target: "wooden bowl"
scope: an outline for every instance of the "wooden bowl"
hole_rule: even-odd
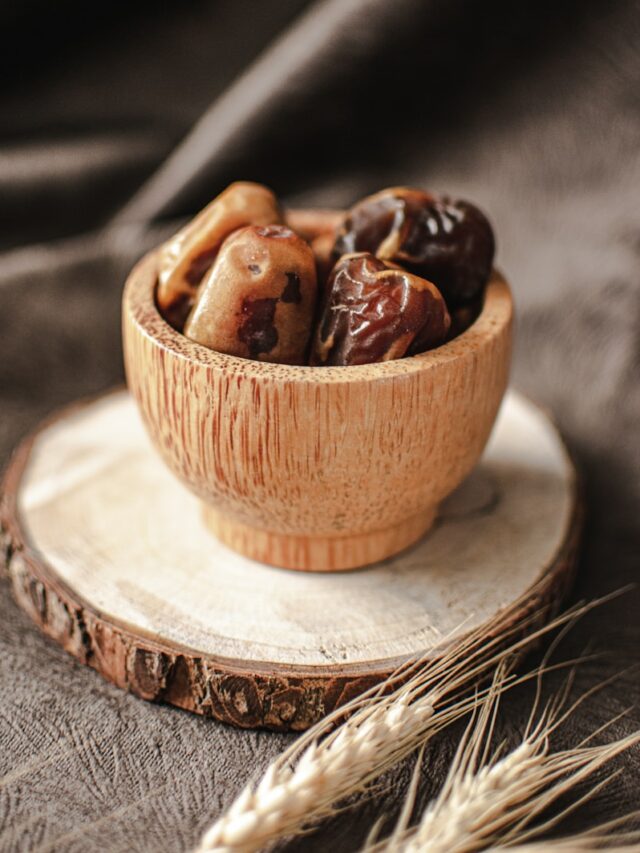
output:
[[[391,556],[418,540],[433,524],[439,503],[465,478],[480,457],[491,430],[507,384],[511,349],[512,301],[508,284],[497,272],[491,276],[481,314],[468,330],[447,344],[422,355],[387,362],[351,367],[288,366],[248,360],[215,352],[189,340],[166,323],[155,305],[157,257],[151,252],[131,271],[123,297],[124,356],[128,383],[156,449],[174,473],[202,499],[207,525],[226,545],[255,560],[290,569],[333,571],[362,566]],[[301,214],[310,233],[309,214]]]

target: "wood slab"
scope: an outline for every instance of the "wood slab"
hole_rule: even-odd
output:
[[[365,569],[338,574],[303,573],[264,566],[229,550],[211,535],[198,513],[197,500],[170,474],[153,450],[128,392],[119,391],[64,411],[19,447],[5,475],[0,517],[6,563],[17,600],[47,634],[114,683],[148,700],[160,700],[240,726],[299,730],[385,676],[409,656],[438,650],[470,629],[492,621],[524,596],[523,606],[555,612],[570,582],[579,527],[575,472],[562,441],[546,415],[514,392],[508,393],[482,461],[470,477],[442,507],[438,523],[423,540],[399,556]]]

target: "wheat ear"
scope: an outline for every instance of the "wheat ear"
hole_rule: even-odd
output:
[[[303,831],[323,817],[334,812],[338,803],[348,796],[361,791],[375,778],[452,722],[473,709],[478,697],[468,695],[469,687],[518,654],[533,641],[560,625],[572,622],[581,613],[595,606],[597,602],[567,612],[541,628],[541,612],[527,613],[514,622],[513,611],[508,611],[487,630],[487,626],[472,632],[439,657],[421,658],[400,668],[390,679],[327,716],[301,737],[271,765],[257,785],[248,784],[228,810],[203,836],[197,852],[252,853],[288,835]],[[503,690],[509,681],[503,670]]]
[[[369,842],[365,849],[373,853],[467,853],[499,844],[501,850],[523,845],[551,828],[570,812],[599,790],[612,776],[606,778],[554,818],[529,829],[530,823],[550,805],[604,765],[620,752],[640,743],[640,731],[610,744],[591,746],[582,743],[573,749],[551,753],[548,738],[578,704],[594,692],[595,688],[585,695],[567,711],[561,713],[566,691],[534,721],[535,708],[522,742],[508,754],[500,756],[500,749],[490,758],[489,751],[501,687],[501,678],[498,674],[492,688],[480,702],[480,710],[467,728],[441,792],[427,808],[417,826],[409,827],[408,822],[416,792],[417,767],[407,803],[391,836],[382,842]],[[583,843],[583,849],[595,849],[605,843],[617,822],[611,823],[566,840],[567,848]]]

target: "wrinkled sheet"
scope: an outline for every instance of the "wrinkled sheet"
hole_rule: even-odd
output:
[[[512,281],[519,315],[513,383],[554,414],[584,476],[587,524],[574,600],[602,595],[637,580],[640,566],[640,146],[640,20],[634,2],[532,3],[390,0],[221,0],[188,4],[114,3],[103,9],[66,0],[52,5],[28,0],[21,4],[0,3],[0,24],[4,32],[0,184],[0,460],[42,416],[66,402],[122,381],[118,303],[125,273],[139,256],[235,177],[271,184],[291,204],[341,205],[387,184],[415,184],[469,197],[489,211],[499,238],[498,262]],[[5,579],[0,582],[0,850],[182,851],[194,844],[202,829],[289,740],[287,736],[239,731],[173,709],[144,703],[108,684],[46,640],[14,604]],[[579,666],[574,695],[621,671],[619,678],[581,705],[553,742],[566,747],[639,700],[638,675],[624,670],[640,660],[640,593],[633,589],[581,619],[558,649],[557,660],[592,651],[605,653]],[[291,849],[355,851],[374,818],[399,806],[411,763],[390,774],[372,798],[331,820]],[[580,828],[638,806],[640,755],[637,750],[617,761],[624,772],[566,825]],[[460,728],[443,733],[427,752],[421,798],[438,787],[460,733]],[[529,684],[505,699],[499,729],[508,738],[523,730],[534,692]],[[632,710],[609,729],[608,737],[631,731],[640,724],[640,711]],[[560,673],[547,681],[549,691],[567,676]]]

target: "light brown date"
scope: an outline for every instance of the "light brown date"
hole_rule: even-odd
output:
[[[316,301],[316,272],[314,255],[309,245],[284,225],[257,226],[253,225],[237,230],[225,240],[211,269],[201,284],[195,304],[185,323],[184,334],[195,341],[217,351],[246,358],[290,364],[305,364]]]
[[[237,182],[232,184],[218,196],[189,223],[161,247],[159,255],[157,298],[158,307],[167,321],[180,330],[195,301],[198,287],[213,263],[225,238],[238,228],[249,225],[268,225],[281,222],[281,214],[275,195],[266,187],[252,182]]]
[[[451,323],[444,299],[437,288],[430,282],[385,262],[369,253],[356,253],[341,257],[334,267],[328,280],[322,311],[314,339],[310,363],[319,366],[324,365],[345,366],[385,361],[424,351],[444,342]]]

